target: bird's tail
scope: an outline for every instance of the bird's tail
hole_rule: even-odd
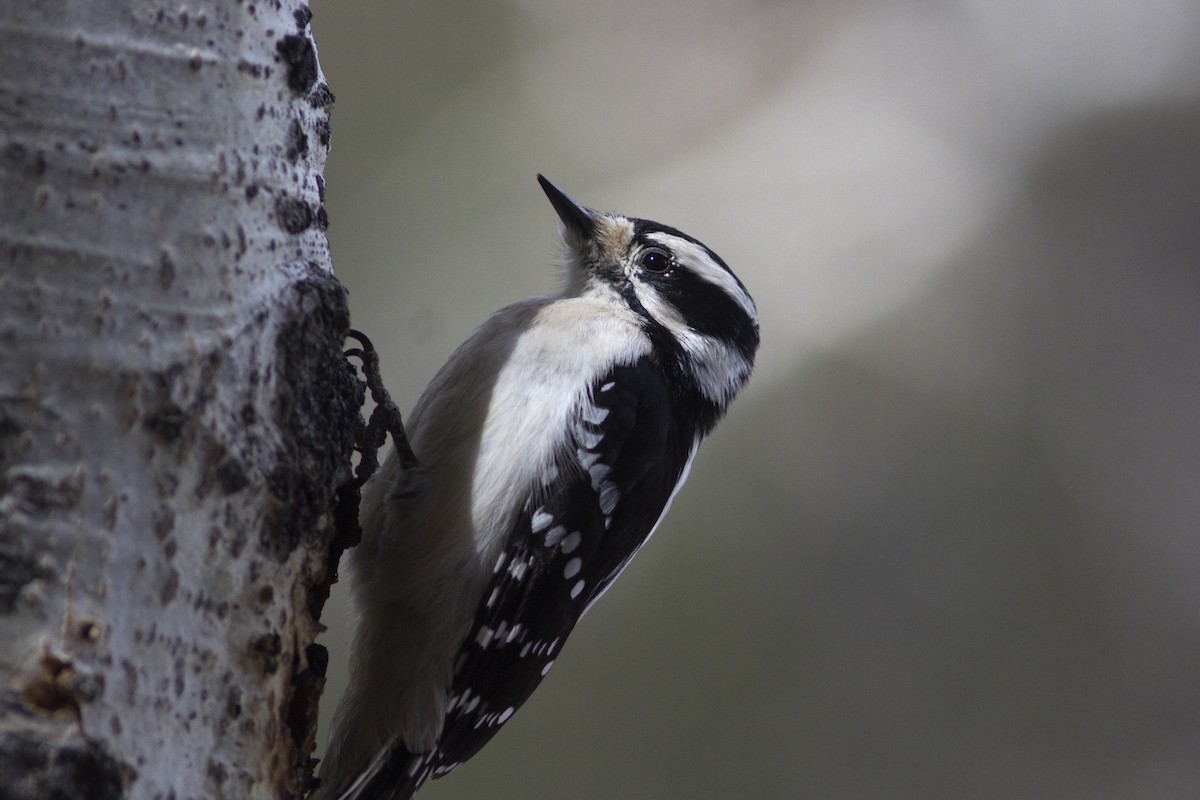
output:
[[[395,741],[377,755],[367,767],[343,786],[321,785],[309,800],[409,800],[430,776],[429,753],[412,753],[400,741]]]

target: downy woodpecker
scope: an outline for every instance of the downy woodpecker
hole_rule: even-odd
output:
[[[404,800],[428,778],[446,774],[476,753],[522,705],[547,674],[577,621],[604,593],[654,531],[686,477],[700,441],[711,431],[750,375],[760,337],[756,305],[740,281],[713,251],[686,233],[658,223],[584,208],[539,175],[541,185],[558,215],[566,251],[566,282],[561,292],[508,305],[481,325],[438,372],[406,421],[415,464],[404,464],[393,449],[362,493],[362,543],[348,554],[352,593],[360,616],[352,653],[349,685],[337,711],[316,797]]]

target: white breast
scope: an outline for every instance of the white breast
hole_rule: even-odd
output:
[[[472,483],[471,511],[480,552],[494,554],[504,547],[514,519],[529,492],[536,488],[564,452],[564,438],[569,419],[583,407],[588,386],[616,363],[631,363],[651,348],[632,313],[582,298],[562,298],[541,304],[511,344],[511,352],[497,373],[482,429]],[[504,309],[486,327],[510,309]]]

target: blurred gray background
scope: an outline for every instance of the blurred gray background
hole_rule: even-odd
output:
[[[734,268],[760,304],[763,343],[757,375],[707,445],[661,531],[576,632],[543,687],[476,759],[423,791],[421,798],[1200,798],[1200,4],[1194,0],[826,1],[359,2],[316,0],[313,26],[336,101],[327,183],[335,271],[350,290],[353,319],[383,351],[386,380],[404,410],[467,333],[499,306],[558,286],[556,218],[533,179],[540,170],[585,204],[668,222],[704,240]],[[325,615],[333,664],[323,712],[326,721],[343,687],[349,610],[339,590]]]

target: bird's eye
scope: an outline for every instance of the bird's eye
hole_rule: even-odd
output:
[[[666,251],[656,248],[651,248],[646,250],[640,255],[638,259],[640,267],[648,272],[659,274],[663,274],[669,271],[673,263],[671,256]]]

